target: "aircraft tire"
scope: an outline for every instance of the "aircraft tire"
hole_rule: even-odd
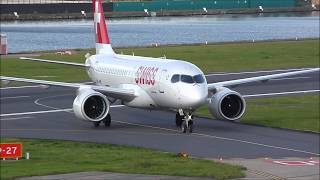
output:
[[[183,119],[182,115],[181,117],[179,113],[176,113],[176,125],[177,127],[181,127],[183,120],[181,119]]]
[[[193,121],[191,121],[193,120],[189,121],[188,129],[189,133],[192,133],[193,131]]]
[[[99,127],[99,126],[101,122],[102,121],[95,121],[97,122],[93,122],[94,126],[95,127]]]
[[[181,125],[181,131],[182,133],[186,133],[188,128],[186,122],[187,121],[183,121]]]
[[[111,116],[109,113],[104,120],[103,119],[105,126],[106,127],[110,127],[111,123]]]

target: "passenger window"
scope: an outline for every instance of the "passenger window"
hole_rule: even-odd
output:
[[[181,75],[181,81],[187,83],[191,83],[189,84],[194,83],[193,77],[188,75]]]
[[[180,81],[180,75],[176,74],[172,76],[171,81],[173,83],[175,83]]]

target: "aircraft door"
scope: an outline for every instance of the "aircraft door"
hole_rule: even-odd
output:
[[[180,101],[179,90],[179,86],[178,88],[177,84],[171,83],[171,76],[167,69],[162,69],[159,75],[160,75],[158,81],[159,81],[158,85],[157,100],[158,101],[160,106],[169,107],[175,107]]]
[[[165,81],[167,80],[167,76],[168,72],[167,74],[167,69],[162,69],[160,74],[158,82],[159,82],[158,85],[158,92],[159,94],[163,94],[167,93],[165,92],[166,90],[165,86],[166,82]]]

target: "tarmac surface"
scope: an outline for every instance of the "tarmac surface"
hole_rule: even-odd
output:
[[[135,146],[161,150],[175,153],[186,152],[192,156],[225,161],[230,163],[243,165],[249,168],[247,179],[271,179],[309,179],[319,179],[319,163],[320,145],[320,135],[316,133],[294,131],[241,124],[224,121],[215,121],[204,118],[196,118],[194,134],[181,134],[174,124],[175,114],[171,112],[149,111],[114,105],[110,110],[112,117],[112,124],[110,128],[100,127],[94,128],[92,124],[78,120],[70,110],[76,92],[70,88],[52,87],[44,89],[34,84],[29,87],[21,88],[1,88],[1,137],[16,137],[70,140]],[[234,88],[247,98],[259,98],[267,96],[300,94],[305,93],[319,93],[319,72],[297,76],[271,80],[267,83],[252,83]],[[212,82],[284,72],[284,71],[272,71],[212,74],[207,76],[208,82]],[[274,161],[288,158],[305,162],[309,162],[311,157],[316,158],[314,165],[304,165],[294,166],[294,172],[291,165],[278,164]]]

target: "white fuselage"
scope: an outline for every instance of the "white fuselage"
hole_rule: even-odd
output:
[[[133,107],[156,109],[180,109],[192,111],[204,104],[208,94],[208,87],[203,72],[196,66],[190,63],[182,61],[134,56],[111,54],[100,54],[89,57],[85,64],[89,66],[88,73],[93,82],[94,82],[98,85],[108,86],[117,88],[134,89],[138,96],[132,100],[123,102],[125,105]],[[175,75],[174,79],[171,78]]]

